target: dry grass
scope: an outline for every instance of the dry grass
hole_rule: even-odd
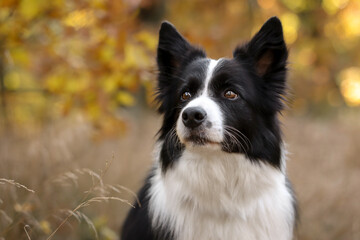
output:
[[[94,130],[83,121],[64,120],[45,129],[38,135],[3,135],[0,139],[0,239],[97,239],[117,239],[119,227],[130,206],[125,201],[134,199],[133,194],[126,189],[137,190],[151,164],[152,148],[155,140],[154,136],[160,124],[158,115],[144,111],[131,118],[127,136],[99,141],[92,141]],[[358,189],[360,184],[360,123],[351,115],[333,120],[324,120],[294,117],[287,117],[283,127],[289,148],[291,159],[288,163],[289,174],[299,198],[301,216],[299,231],[299,240],[317,239],[321,240],[360,239],[360,193]]]
[[[133,170],[128,161],[131,152],[138,152],[133,139],[120,137],[99,142],[91,140],[95,130],[81,120],[70,120],[59,122],[43,130],[40,134],[18,135],[2,135],[0,139],[0,238],[11,239],[116,239],[119,226],[123,216],[121,212],[132,204],[135,194],[127,188],[125,183],[133,182],[146,172],[146,166],[139,172],[139,176],[131,173],[125,173],[128,168]],[[148,139],[148,147],[143,146],[145,156],[141,159],[151,159],[146,154],[150,152],[153,143],[152,139]],[[138,164],[132,164],[133,167],[139,168]],[[152,126],[153,131],[151,135],[156,131]],[[130,188],[136,188],[130,184]]]
[[[360,128],[359,115],[328,121],[309,119],[291,119],[287,121],[285,131],[287,142],[292,153],[290,156],[291,160],[288,164],[289,173],[298,195],[300,206],[301,222],[299,230],[299,239],[304,240],[312,239],[327,240],[335,240],[339,239],[354,240],[360,239],[360,203],[359,205],[360,193],[359,189],[360,183]]]

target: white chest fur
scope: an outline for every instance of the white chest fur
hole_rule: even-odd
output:
[[[180,159],[164,175],[159,168],[155,170],[155,174],[151,180],[152,184],[150,191],[150,211],[154,226],[164,225],[173,230],[176,240],[268,240],[287,240],[292,239],[294,212],[292,205],[292,196],[286,186],[285,174],[274,167],[261,163],[252,163],[241,154],[230,154],[207,148],[195,148],[185,151]]]

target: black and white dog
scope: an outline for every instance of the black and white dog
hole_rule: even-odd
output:
[[[159,70],[157,99],[160,103],[159,112],[163,114],[163,124],[160,130],[154,165],[139,195],[141,205],[131,210],[123,226],[121,240],[287,240],[292,239],[296,218],[295,199],[285,172],[285,151],[277,116],[283,108],[284,95],[286,91],[286,65],[288,53],[283,36],[282,25],[278,18],[274,17],[266,22],[255,36],[246,44],[236,48],[231,59],[225,58],[214,60],[207,57],[204,51],[189,44],[170,23],[165,22],[161,25],[157,55],[157,61]]]

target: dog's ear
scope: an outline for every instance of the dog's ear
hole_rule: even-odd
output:
[[[284,39],[282,25],[280,21],[277,17],[272,17],[264,23],[262,27],[248,43],[235,49],[233,54],[235,59],[239,59],[248,62],[253,65],[255,73],[263,80],[265,89],[267,89],[267,93],[273,100],[278,99],[282,99],[286,89],[286,74],[287,70],[286,67],[288,55],[288,51]],[[277,101],[277,106],[281,108],[282,104]]]
[[[167,108],[172,106],[174,100],[172,99],[176,94],[176,90],[181,78],[178,76],[181,72],[181,68],[197,58],[206,57],[206,55],[202,50],[191,45],[176,29],[171,23],[165,21],[162,23],[159,34],[159,42],[157,52],[157,62],[159,71],[158,78],[158,84],[157,95],[156,99],[160,102],[159,112],[164,112]]]
[[[169,75],[173,74],[180,66],[186,58],[188,58],[190,53],[194,52],[204,56],[204,53],[198,49],[194,47],[182,36],[170,22],[165,21],[161,25],[159,33],[159,42],[157,52],[157,60],[159,71],[165,73]]]
[[[236,49],[233,54],[235,58],[240,57],[246,56],[251,57],[254,61],[257,74],[262,77],[269,73],[283,69],[286,65],[288,54],[287,48],[284,40],[283,33],[282,25],[280,21],[277,17],[273,17],[266,21],[261,28],[249,42],[245,45]]]
[[[157,61],[160,72],[165,72],[170,74],[180,66],[181,60],[184,55],[191,47],[191,46],[184,38],[176,29],[171,23],[166,21],[161,24],[161,27],[159,33],[159,42],[157,52]]]

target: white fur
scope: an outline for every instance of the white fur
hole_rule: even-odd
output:
[[[208,92],[207,92],[209,84],[210,81],[214,71],[216,67],[220,61],[221,59],[216,60],[212,59],[211,58],[208,66],[207,73],[204,86],[204,90],[202,94],[204,96],[208,96]]]
[[[153,227],[164,227],[172,230],[176,240],[288,240],[292,238],[294,212],[292,204],[293,200],[291,195],[286,186],[285,163],[280,170],[260,161],[253,163],[242,154],[223,152],[218,144],[208,144],[203,146],[187,145],[181,157],[165,173],[161,171],[159,160],[159,154],[156,154],[155,172],[151,180],[149,208]],[[220,142],[223,138],[223,117],[220,107],[207,95],[207,87],[214,69],[218,62],[211,59],[208,69],[205,86],[201,95],[188,103],[186,107],[201,106],[207,113],[207,118],[213,126],[205,131],[213,142]],[[186,137],[187,131],[181,120],[178,120],[176,130],[181,142]],[[281,154],[284,162],[285,154]],[[160,147],[163,142],[159,142]]]
[[[165,174],[161,174],[161,169],[157,168],[154,176],[151,180],[152,186],[150,190],[150,210],[154,227],[165,225],[173,229],[177,240],[199,240],[222,239],[233,240],[237,239],[248,240],[262,239],[285,240],[291,239],[294,214],[292,204],[292,196],[286,187],[284,174],[278,169],[263,163],[253,163],[240,154],[233,154],[222,152],[216,149],[211,150],[203,147],[196,147],[185,151],[180,159]]]

